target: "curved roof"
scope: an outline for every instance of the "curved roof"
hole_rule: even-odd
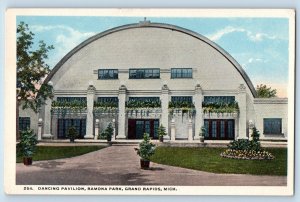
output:
[[[81,43],[73,49],[59,61],[45,80],[45,83],[49,82],[54,75],[66,61],[70,58],[77,52],[87,45],[107,35],[117,32],[129,29],[142,28],[155,28],[168,29],[173,31],[177,31],[188,35],[202,41],[212,47],[222,55],[233,65],[243,78],[248,86],[253,96],[257,97],[256,91],[250,79],[239,63],[227,52],[222,48],[218,45],[202,35],[190,30],[177,26],[169,24],[161,23],[152,23],[149,21],[141,21],[140,23],[128,24],[116,27],[105,31],[100,33],[93,36]]]

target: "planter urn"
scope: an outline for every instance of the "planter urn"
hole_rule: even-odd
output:
[[[23,164],[27,166],[30,165],[32,165],[32,157],[23,157]]]
[[[150,165],[150,161],[149,160],[145,160],[141,159],[140,160],[141,169],[149,169]]]
[[[200,136],[200,142],[203,143],[204,143],[204,136]]]
[[[159,139],[160,142],[163,142],[164,141],[164,137],[162,136],[160,136]]]

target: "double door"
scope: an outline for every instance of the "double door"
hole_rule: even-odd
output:
[[[158,130],[159,124],[159,120],[157,119],[129,119],[128,122],[128,139],[142,139],[144,133],[148,133],[152,139],[158,139],[157,128]]]
[[[84,138],[84,136],[86,133],[86,119],[58,119],[57,126],[57,138],[60,139],[64,139],[68,138],[67,136],[69,128],[72,126],[74,126],[76,129],[79,136],[78,138]]]
[[[204,121],[204,125],[206,130],[205,139],[212,140],[233,140],[235,135],[235,123],[234,119],[205,119]]]

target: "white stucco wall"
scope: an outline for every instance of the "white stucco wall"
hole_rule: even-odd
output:
[[[254,108],[256,113],[255,114],[254,121],[256,128],[260,131],[261,137],[262,139],[267,138],[265,139],[271,138],[275,139],[285,137],[283,138],[288,138],[288,127],[287,129],[288,121],[288,100],[285,98],[272,98],[268,99],[256,98],[254,101]],[[263,119],[266,118],[281,118],[282,120],[282,130],[283,136],[277,135],[264,135],[263,132]]]

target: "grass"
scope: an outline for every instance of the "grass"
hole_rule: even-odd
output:
[[[105,148],[105,146],[37,146],[37,149],[35,154],[33,157],[33,161],[46,160],[48,160],[66,158],[77,156]],[[22,161],[22,157],[17,156],[17,163],[23,162]]]
[[[243,174],[266,175],[276,175],[287,176],[287,148],[271,148],[265,149],[270,152],[275,156],[275,160],[245,160],[229,159],[220,157],[220,153],[226,149],[224,148],[192,148],[170,147],[158,147],[156,151],[154,156],[152,156],[151,161],[162,164],[186,168],[210,172],[215,173],[228,173]]]

